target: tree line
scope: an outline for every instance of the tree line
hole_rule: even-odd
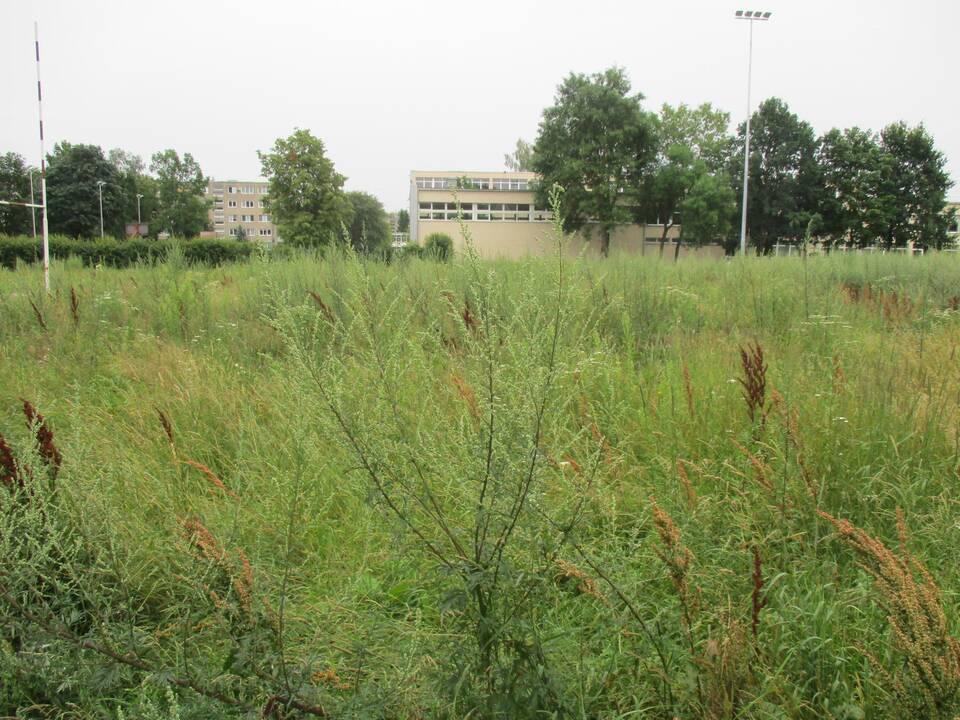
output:
[[[169,149],[153,154],[148,168],[141,157],[118,148],[105,153],[100,146],[60,142],[47,157],[47,197],[50,233],[76,238],[94,238],[100,236],[100,181],[102,185],[103,232],[106,236],[125,237],[126,224],[138,220],[138,199],[140,220],[149,225],[151,238],[162,232],[189,239],[210,228],[209,213],[210,203],[205,197],[209,181],[192,155]],[[359,250],[375,251],[390,246],[392,228],[382,204],[370,193],[343,191],[344,176],[336,172],[324,153],[323,143],[304,130],[296,130],[290,137],[278,139],[272,151],[259,154],[264,174],[271,184],[263,205],[277,221],[279,237],[296,245],[318,245],[333,240],[346,240]],[[0,199],[16,202],[31,202],[31,174],[35,203],[40,203],[40,173],[16,153],[0,154]],[[30,235],[34,226],[29,207],[0,205],[0,235]]]
[[[50,233],[77,238],[91,238],[100,236],[100,181],[102,185],[103,232],[107,236],[124,237],[126,224],[138,219],[138,195],[141,221],[149,224],[152,237],[164,231],[176,236],[193,237],[208,227],[208,204],[204,197],[208,183],[199,165],[190,153],[180,154],[171,148],[153,154],[148,168],[141,157],[118,148],[105,152],[97,145],[60,142],[47,157],[47,203]],[[40,172],[28,165],[20,155],[9,152],[0,156],[0,199],[29,203],[32,174],[34,202],[40,203]],[[28,208],[0,205],[0,234],[23,235],[33,232],[31,213]]]
[[[658,114],[643,109],[643,95],[632,91],[625,71],[615,67],[598,74],[570,74],[558,88],[553,105],[545,109],[534,144],[519,141],[514,151],[505,157],[507,168],[539,173],[539,202],[544,202],[555,183],[564,189],[561,213],[567,230],[597,230],[605,253],[615,227],[637,223],[662,224],[661,250],[673,226],[679,229],[675,253],[683,242],[736,244],[739,227],[745,123],[730,133],[730,115],[707,103],[696,107],[663,105]],[[942,248],[948,241],[949,216],[944,212],[947,192],[952,184],[945,170],[945,159],[924,127],[895,122],[877,132],[859,128],[833,129],[819,136],[779,98],[765,100],[751,117],[747,232],[752,246],[761,254],[770,252],[776,243],[798,243],[810,232],[823,245]]]

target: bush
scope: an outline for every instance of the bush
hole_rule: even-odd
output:
[[[432,233],[426,239],[422,256],[442,261],[448,261],[453,255],[453,242],[449,235],[442,233]]]
[[[164,260],[174,246],[179,247],[185,260],[191,263],[216,265],[248,259],[255,250],[255,244],[223,240],[183,240],[179,239],[163,240],[149,240],[141,239],[119,240],[112,238],[89,240],[78,240],[63,236],[51,236],[49,240],[51,258],[64,260],[70,257],[77,257],[86,265],[100,264],[115,267],[125,267],[140,262],[152,262]],[[0,267],[13,268],[19,263],[33,263],[42,261],[41,241],[24,236],[12,237],[0,235]]]

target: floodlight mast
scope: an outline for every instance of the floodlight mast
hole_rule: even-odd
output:
[[[35,34],[35,50],[37,77],[38,107],[41,165],[41,200],[42,210],[43,262],[44,283],[46,292],[50,293],[49,262],[49,233],[46,188],[46,175],[44,141],[41,82],[40,75],[40,60],[38,30],[38,24],[35,20],[34,26]]]
[[[751,106],[752,54],[753,25],[755,21],[768,21],[772,13],[768,11],[752,11],[736,10],[735,19],[748,20],[750,29],[749,34],[748,69],[747,96],[747,106],[745,136],[743,187],[741,224],[740,240],[741,254],[746,256],[746,234],[748,199],[750,134]]]
[[[106,183],[103,181],[97,181],[98,190],[99,194],[99,205],[100,227],[100,234],[101,240],[104,236],[103,206],[102,199],[102,188]]]

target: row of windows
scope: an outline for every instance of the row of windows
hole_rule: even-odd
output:
[[[258,234],[262,237],[268,237],[273,235],[272,228],[260,228]],[[239,228],[231,228],[229,232],[230,236],[237,236],[239,232]]]
[[[249,195],[258,194],[267,194],[268,186],[264,185],[265,186],[228,186],[227,191],[230,194],[245,194]]]
[[[439,220],[455,220],[459,217],[468,221],[552,221],[554,215],[548,210],[522,203],[461,203],[459,214],[456,203],[432,202],[420,202],[418,219]]]
[[[265,214],[259,215],[259,219],[256,215],[250,215],[244,214],[239,216],[241,222],[270,222],[270,216]],[[223,215],[219,213],[215,213],[215,224],[223,224],[224,220]],[[229,222],[238,222],[238,216],[234,214],[228,216]]]
[[[488,190],[532,190],[531,182],[527,179],[511,178],[475,178],[433,177],[431,178],[416,178],[416,186],[421,189],[465,189]]]
[[[241,206],[245,208],[252,208],[256,207],[263,208],[265,203],[261,200],[257,201],[249,200],[245,200],[241,202]],[[238,202],[235,200],[229,200],[227,203],[228,207],[234,208],[238,207]],[[216,204],[218,205],[222,205],[222,201],[217,201]]]

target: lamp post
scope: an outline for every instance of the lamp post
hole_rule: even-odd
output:
[[[749,42],[747,96],[747,108],[745,138],[743,188],[741,227],[740,238],[741,254],[746,256],[746,238],[748,185],[749,179],[749,159],[750,137],[751,103],[750,104],[752,68],[752,42],[754,21],[768,21],[771,15],[770,11],[751,11],[737,10],[735,14],[736,19],[749,21]]]
[[[101,238],[105,237],[104,236],[103,208],[102,203],[102,189],[105,184],[105,181],[97,181],[97,183],[99,194],[100,227],[101,231]]]
[[[140,200],[145,196],[142,194],[136,194],[137,207],[138,219],[138,226],[141,224],[141,217]],[[139,226],[138,228],[138,235],[140,231]]]

